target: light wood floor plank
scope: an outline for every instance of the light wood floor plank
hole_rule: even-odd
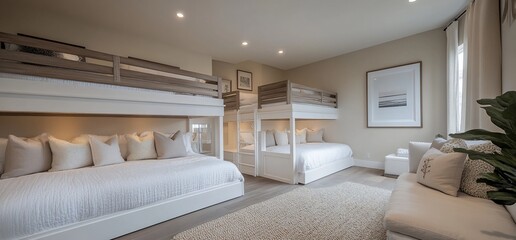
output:
[[[176,234],[201,224],[218,218],[225,215],[239,210],[251,205],[264,201],[302,186],[303,185],[292,185],[286,184],[260,177],[254,177],[245,175],[245,195],[239,198],[224,202],[192,213],[161,223],[126,235],[118,238],[120,240],[127,240],[131,239],[144,240],[162,240],[168,240]],[[379,170],[357,167],[351,167],[304,186],[312,188],[319,188],[333,186],[345,182],[353,182],[376,187],[392,190],[395,184],[395,179],[382,176],[383,171]]]

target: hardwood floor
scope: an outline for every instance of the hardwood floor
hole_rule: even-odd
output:
[[[169,240],[176,234],[201,224],[215,219],[259,202],[261,202],[279,195],[290,191],[304,185],[292,185],[286,184],[260,177],[254,177],[245,175],[245,195],[241,197],[209,207],[159,224],[128,234],[117,239],[123,240],[134,239],[165,239]],[[382,176],[383,172],[382,170],[371,169],[358,167],[352,167],[306,185],[306,187],[315,188],[327,187],[339,184],[345,182],[353,182],[376,187],[392,190],[395,184],[395,179]]]

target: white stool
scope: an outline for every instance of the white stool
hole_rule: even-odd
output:
[[[387,175],[399,175],[402,173],[408,172],[409,170],[408,158],[406,157],[399,157],[394,154],[390,154],[386,156],[385,157],[385,167],[384,174]]]

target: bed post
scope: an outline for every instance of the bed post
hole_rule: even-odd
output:
[[[290,134],[289,138],[290,142],[290,153],[292,166],[292,170],[291,168],[292,175],[291,184],[296,184],[297,182],[296,163],[296,131],[295,120],[296,120],[293,114],[291,112],[290,119]]]
[[[266,141],[265,132],[262,132],[261,127],[261,119],[258,114],[256,114],[255,121],[255,131],[258,135],[255,135],[255,144],[257,144],[255,147],[255,170],[257,174],[257,176],[261,176],[263,175],[262,162],[262,156],[261,152],[266,150]]]
[[[222,160],[224,160],[224,148],[223,129],[223,116],[219,116],[215,117],[215,156]]]

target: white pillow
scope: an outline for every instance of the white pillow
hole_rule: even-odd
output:
[[[5,155],[4,172],[1,177],[2,179],[16,177],[35,173],[48,171],[51,166],[52,157],[48,141],[48,137],[45,133],[34,138],[20,138],[13,135],[9,135]]]
[[[92,136],[104,142],[108,140],[111,136],[105,136],[89,134],[83,134],[78,137],[74,138],[71,143],[85,143],[89,144],[89,136]],[[125,135],[118,135],[119,149],[120,147],[121,156],[125,159],[127,159],[128,151],[127,141],[125,137]],[[131,134],[135,134],[137,133],[133,133]]]
[[[156,159],[157,155],[154,140],[154,135],[147,132],[145,132],[139,135],[134,134],[130,134],[126,135],[128,146],[128,153],[127,160],[129,161],[149,159]]]
[[[266,147],[275,146],[276,144],[275,138],[274,135],[274,131],[270,130],[266,130]]]
[[[305,128],[301,129],[296,129],[296,143],[302,143],[300,144],[307,143],[307,129]]]
[[[185,148],[183,134],[179,131],[172,136],[162,134],[154,131],[154,136],[157,155],[157,159],[166,159],[170,158],[183,157],[187,155],[186,146]]]
[[[194,153],[193,149],[192,148],[192,132],[188,132],[183,135],[184,143],[186,150],[187,153]]]
[[[254,144],[254,140],[253,133],[245,132],[241,133],[240,134],[240,139],[241,143],[248,144],[246,145]]]
[[[52,163],[49,172],[80,168],[94,165],[93,162],[89,143],[71,143],[67,141],[62,140],[49,136],[49,142],[52,153]]]
[[[314,130],[307,129],[307,133],[306,140],[308,142],[317,142],[322,143],[323,141],[324,143],[323,138],[324,129]]]
[[[462,174],[466,157],[466,154],[462,153],[444,153],[434,148],[430,148],[423,156],[419,164],[417,172],[417,181],[422,184],[431,188],[435,189],[452,196],[456,196],[460,186]]]
[[[89,139],[91,150],[93,162],[95,166],[101,166],[114,164],[123,163],[124,161],[121,155],[119,146],[118,141],[118,136],[114,135],[106,141],[99,139],[94,136],[90,136]]]
[[[274,137],[275,141],[278,146],[288,145],[289,143],[288,135],[287,132],[283,131],[274,131]]]
[[[516,204],[512,204],[514,205],[507,205],[505,206],[507,210],[508,210],[514,221],[516,224]]]
[[[2,138],[0,138],[0,176],[3,172],[4,168],[5,156],[5,152],[7,145],[8,139]]]

